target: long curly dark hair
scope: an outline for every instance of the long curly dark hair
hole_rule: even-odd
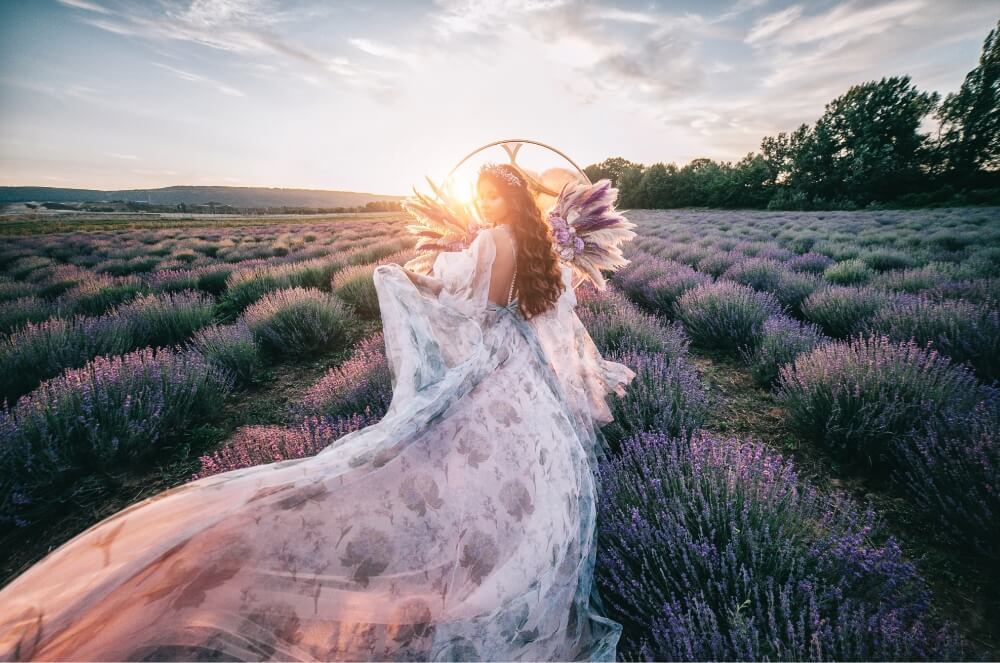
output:
[[[519,301],[518,307],[524,318],[528,319],[547,310],[553,306],[565,288],[556,252],[551,228],[545,220],[525,180],[525,176],[509,164],[498,164],[492,168],[507,171],[515,176],[520,184],[513,184],[492,169],[480,170],[477,183],[488,178],[502,194],[510,212],[508,223],[515,239],[517,252],[516,257],[515,293]]]

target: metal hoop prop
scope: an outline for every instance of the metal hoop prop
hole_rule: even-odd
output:
[[[449,171],[442,184],[445,186],[457,169],[461,167],[464,162],[479,152],[496,145],[501,145],[510,158],[510,165],[537,191],[552,196],[558,196],[560,192],[548,187],[529,175],[516,163],[517,153],[524,144],[533,144],[554,152],[570,163],[582,177],[588,185],[593,184],[587,175],[573,160],[560,150],[542,142],[529,139],[505,139],[492,142],[475,149],[464,157]]]
[[[442,188],[446,187],[454,174],[466,161],[476,154],[495,145],[500,145],[508,155],[510,161],[509,165],[515,169],[525,180],[530,186],[540,193],[555,197],[561,193],[548,187],[527,173],[516,163],[517,153],[524,144],[533,144],[549,150],[557,154],[571,164],[587,185],[593,184],[586,172],[582,169],[567,155],[556,148],[542,142],[529,139],[504,139],[492,142],[477,148],[469,153],[458,162],[449,172],[442,183]],[[573,288],[577,288],[586,278],[578,274],[578,278],[574,279]]]

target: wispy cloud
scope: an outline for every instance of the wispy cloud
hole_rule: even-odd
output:
[[[185,80],[211,86],[223,93],[227,95],[241,97],[247,96],[243,92],[235,88],[205,76],[182,70],[166,64],[156,62],[152,62],[153,65],[169,71],[179,78]]]
[[[107,153],[106,156],[117,159],[126,160],[138,160],[139,158],[138,156],[130,154],[114,153]]]
[[[188,3],[180,3],[175,0],[164,0],[159,5],[122,4],[109,16],[83,16],[80,20],[89,25],[119,35],[155,41],[186,42],[246,57],[281,63],[291,76],[313,85],[319,75],[335,75],[349,86],[371,94],[381,100],[391,99],[397,86],[396,78],[391,72],[358,66],[342,55],[331,55],[307,46],[299,39],[289,39],[277,33],[277,26],[301,17],[264,0],[194,0]],[[173,72],[188,80],[207,83],[211,80],[176,68]],[[217,83],[218,89],[229,95],[243,96],[242,92],[233,86]],[[311,71],[302,72],[302,66],[312,67]],[[382,49],[384,54],[395,54],[395,51]],[[377,43],[369,40],[365,45],[372,46]]]
[[[358,49],[371,55],[382,58],[401,62],[405,64],[413,64],[415,56],[392,46],[369,39],[361,38],[350,38],[349,43]]]
[[[98,4],[84,0],[58,0],[59,3],[66,6],[77,9],[104,14],[108,14],[110,13],[108,9]]]

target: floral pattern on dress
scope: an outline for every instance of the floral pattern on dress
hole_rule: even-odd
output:
[[[562,273],[569,286],[551,311],[526,321],[513,307],[501,307],[486,301],[497,230],[484,230],[466,250],[439,254],[433,270],[444,286],[438,297],[414,285],[397,264],[380,265],[374,272],[393,387],[391,406],[381,421],[340,438],[315,456],[240,469],[203,478],[133,505],[79,534],[0,590],[0,657],[4,659],[147,660],[614,660],[622,626],[602,613],[593,578],[597,494],[593,473],[604,444],[599,425],[609,419],[605,396],[621,391],[634,375],[629,367],[602,359],[576,315],[568,267]]]

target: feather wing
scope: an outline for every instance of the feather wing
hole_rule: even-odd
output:
[[[413,218],[415,222],[406,226],[407,230],[416,236],[415,250],[421,254],[406,263],[405,267],[419,273],[429,273],[439,252],[461,250],[469,246],[480,228],[469,206],[449,195],[445,189],[435,184],[431,178],[425,176],[434,197],[420,193],[414,188],[414,195],[403,200],[401,205]]]
[[[631,263],[622,253],[620,245],[635,238],[635,224],[627,220],[623,214],[615,209],[615,202],[619,192],[607,178],[592,184],[580,183],[566,183],[548,213],[548,217],[554,229],[559,252],[574,269],[585,278],[591,280],[598,289],[602,290],[607,286],[602,271],[615,271]]]

